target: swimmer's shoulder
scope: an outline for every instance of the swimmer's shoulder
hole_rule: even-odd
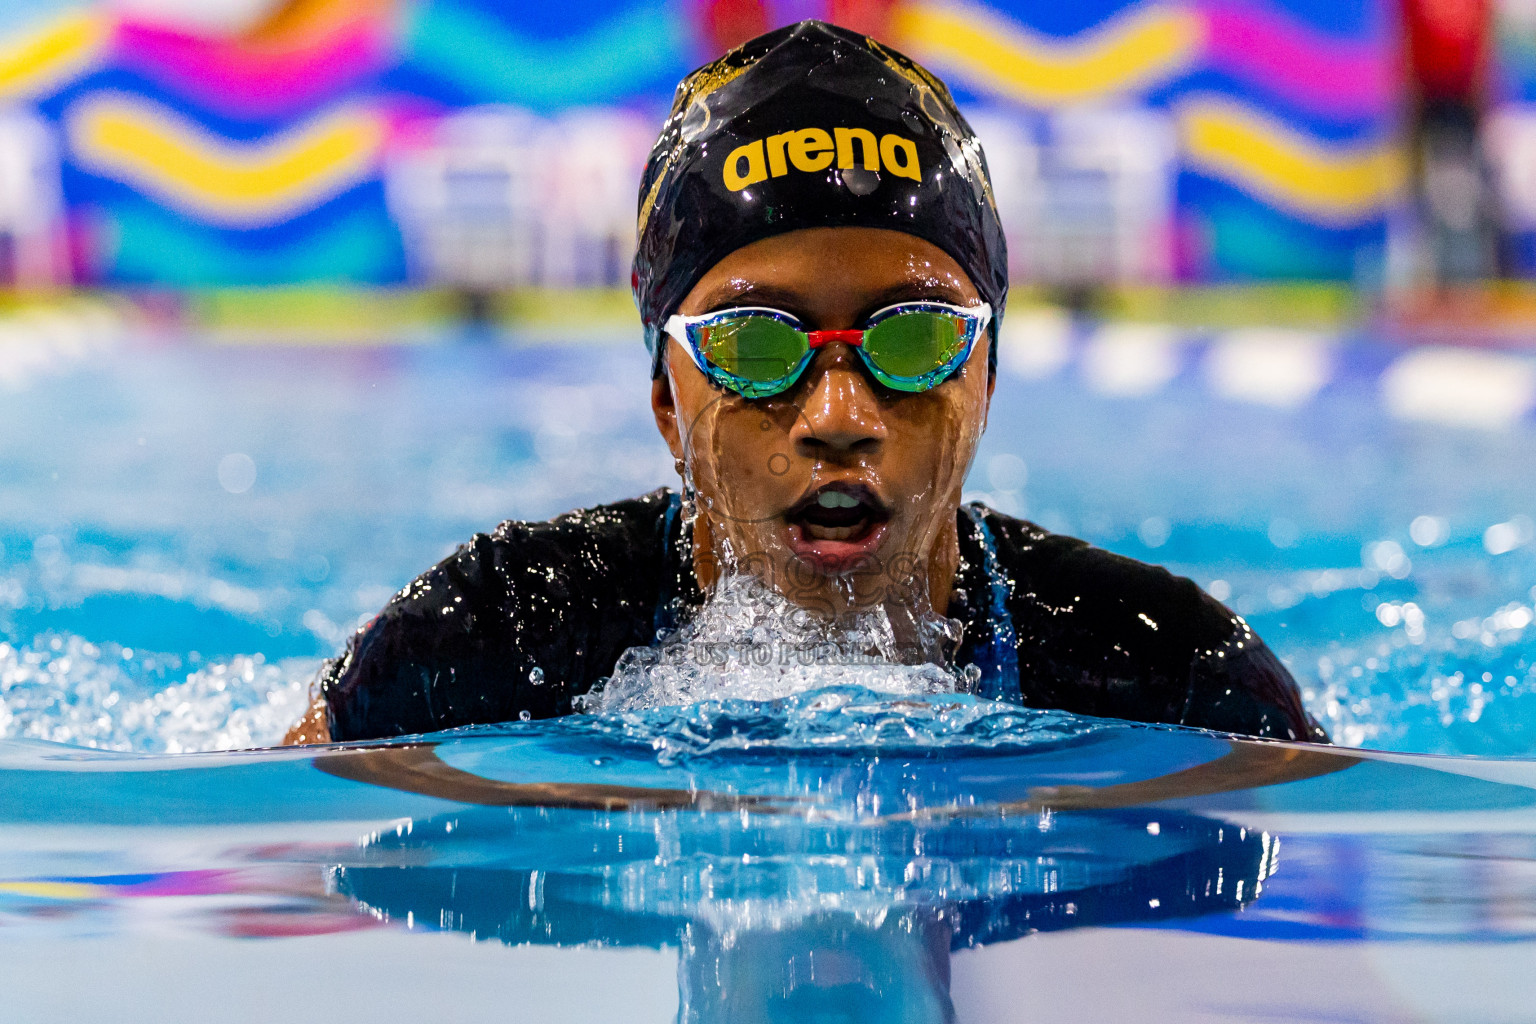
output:
[[[1021,678],[1039,700],[1082,713],[1186,725],[1282,739],[1327,739],[1302,708],[1300,691],[1290,673],[1241,617],[1205,592],[1197,583],[1164,568],[1126,557],[980,505],[972,505],[990,534],[1008,589],[1008,602],[1018,635]]]
[[[484,552],[530,563],[555,562],[575,563],[571,568],[623,568],[638,560],[659,558],[676,504],[673,493],[665,487],[643,495],[599,506],[574,510],[544,521],[505,521],[487,535],[478,535],[466,548],[481,546]],[[598,567],[593,559],[600,559],[604,564]]]
[[[488,532],[477,534],[405,589],[396,603],[409,608],[417,591],[424,597],[427,610],[438,610],[450,596],[531,614],[536,619],[555,604],[589,600],[601,605],[605,596],[624,600],[635,587],[649,594],[665,560],[669,511],[673,504],[670,491],[660,489],[635,498],[573,511],[542,521],[506,520]]]
[[[1034,523],[974,504],[994,541],[999,565],[1007,576],[1014,601],[1036,608],[1063,625],[1095,618],[1146,631],[1148,643],[1163,639],[1180,653],[1190,642],[1207,646],[1225,641],[1239,630],[1240,619],[1191,580],[1160,567],[1108,551],[1078,538],[1052,532]],[[1166,629],[1157,616],[1169,619]]]
[[[622,650],[651,639],[656,592],[664,569],[672,496],[662,489],[637,498],[573,512],[543,522],[509,521],[475,536],[402,589],[326,669],[320,682],[336,740],[398,735],[514,719],[523,714],[540,719],[570,712],[572,699],[608,672]]]
[[[506,520],[488,532],[478,533],[397,593],[380,614],[381,619],[424,624],[435,647],[447,632],[542,623],[567,631],[579,624],[560,620],[563,607],[578,604],[595,611],[608,597],[622,603],[632,597],[627,591],[638,588],[648,597],[664,561],[666,521],[672,502],[670,492],[662,488],[643,496],[600,506],[575,510],[545,521]],[[519,622],[508,621],[506,614],[518,613]],[[498,612],[493,622],[484,616]]]

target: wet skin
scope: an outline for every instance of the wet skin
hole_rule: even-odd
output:
[[[782,395],[749,400],[711,383],[676,339],[668,339],[665,372],[652,386],[655,420],[673,455],[687,467],[697,488],[699,513],[693,538],[700,585],[709,588],[723,560],[735,559],[800,605],[838,614],[882,604],[891,609],[946,611],[959,558],[955,519],[964,480],[986,421],[994,381],[988,369],[988,337],[982,336],[959,372],[926,393],[895,392],[874,381],[851,345],[835,341],[817,350],[803,377]],[[729,254],[700,279],[679,307],[684,316],[743,306],[771,307],[796,315],[809,329],[842,330],[858,327],[869,314],[900,301],[935,300],[969,308],[982,300],[963,269],[937,246],[903,232],[842,226],[799,230],[758,241]],[[856,505],[826,512],[823,491],[838,492],[837,506]]]
[[[665,374],[651,385],[656,422],[673,455],[687,464],[698,489],[700,515],[694,530],[695,562],[701,588],[712,586],[726,545],[737,561],[803,606],[834,614],[884,603],[897,629],[928,609],[946,612],[959,559],[955,517],[963,483],[985,423],[993,386],[984,335],[960,371],[934,389],[918,394],[891,391],[873,380],[851,347],[839,341],[820,348],[798,384],[780,395],[751,401],[712,385],[676,341],[669,341]],[[743,305],[772,307],[794,314],[811,329],[851,329],[870,313],[898,302],[928,298],[966,307],[982,301],[963,269],[941,249],[913,236],[888,230],[846,227],[805,229],[765,239],[733,252],[702,277],[678,310],[687,316]],[[795,515],[829,487],[851,495],[878,513],[862,524],[826,528]],[[327,742],[330,738],[323,698],[286,735],[284,744]]]

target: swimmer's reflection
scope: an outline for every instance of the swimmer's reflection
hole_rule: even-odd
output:
[[[1278,850],[1270,837],[1197,815],[1164,809],[1137,808],[920,821],[807,822],[793,815],[735,815],[514,807],[467,810],[373,838],[357,863],[332,869],[332,888],[377,916],[514,944],[670,947],[679,949],[680,1022],[876,1021],[941,1022],[955,1018],[949,991],[951,951],[1045,931],[1162,920],[1235,910],[1255,899],[1275,865]]]
[[[926,908],[873,914],[823,913],[808,915],[787,926],[736,928],[732,924],[693,922],[683,929],[679,952],[679,1021],[688,1024],[711,1022],[858,1022],[911,1024],[954,1021],[955,1015],[949,992],[951,925],[942,909]]]

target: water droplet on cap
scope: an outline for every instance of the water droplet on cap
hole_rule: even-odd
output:
[[[711,118],[710,111],[702,100],[695,100],[689,107],[681,122],[680,129],[682,141],[686,143],[694,141],[709,125]]]
[[[862,196],[869,195],[879,186],[880,178],[878,172],[873,172],[861,167],[842,169],[839,173],[843,184],[853,195]]]

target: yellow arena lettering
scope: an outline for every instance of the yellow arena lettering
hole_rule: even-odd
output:
[[[826,131],[816,128],[807,128],[795,132],[789,143],[788,149],[790,161],[799,170],[807,172],[817,172],[830,167],[833,161],[833,142],[831,137]],[[912,156],[915,162],[915,148]]]
[[[795,132],[791,131],[771,136],[767,140],[768,165],[770,174],[774,177],[780,177],[786,175],[788,171],[785,152],[786,144],[794,137]]]
[[[917,181],[922,180],[917,149],[912,141],[893,134],[887,134],[880,139],[880,152],[881,162],[890,173]]]
[[[835,165],[840,169],[861,168],[878,173],[882,170],[916,181],[922,180],[918,148],[915,141],[890,133],[879,138],[870,129],[855,127],[837,127],[830,132],[820,128],[806,128],[770,135],[766,139],[743,144],[730,153],[724,164],[723,181],[733,193],[767,179],[786,176],[791,168],[808,173],[821,172]]]
[[[837,163],[838,169],[850,169],[856,166],[854,158],[853,144],[856,139],[860,143],[863,169],[875,172],[880,171],[880,162],[876,138],[871,131],[861,128],[844,128],[840,127],[833,130],[836,138]]]
[[[768,176],[764,156],[764,145],[762,141],[743,145],[732,151],[725,161],[723,172],[723,182],[730,191],[736,192],[758,182],[764,181]],[[747,165],[744,173],[740,169],[743,160]]]

